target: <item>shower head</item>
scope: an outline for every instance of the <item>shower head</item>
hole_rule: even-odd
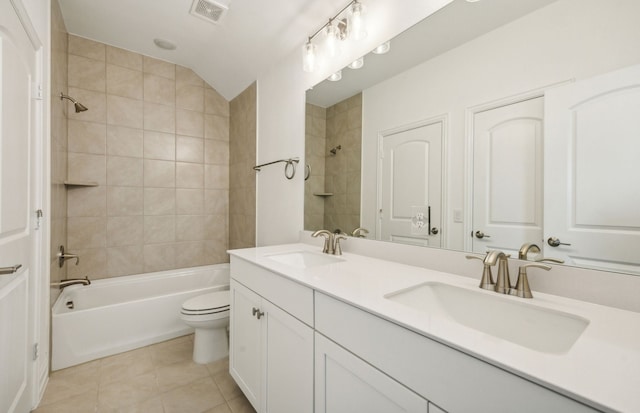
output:
[[[77,113],[85,111],[89,110],[88,109],[88,108],[71,97],[62,93],[60,93],[60,100],[67,99],[74,103],[75,111]]]

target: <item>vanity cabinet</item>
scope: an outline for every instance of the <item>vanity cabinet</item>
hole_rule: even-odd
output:
[[[313,413],[313,327],[300,320],[313,321],[313,291],[263,269],[245,262],[238,266],[232,259],[230,334],[230,373],[258,413]],[[274,300],[290,311],[274,304]]]

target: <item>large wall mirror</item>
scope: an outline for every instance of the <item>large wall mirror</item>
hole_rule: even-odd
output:
[[[385,54],[367,54],[361,69],[343,68],[341,81],[324,81],[307,92],[305,161],[309,167],[305,188],[305,230],[327,229],[378,240],[483,253],[489,249],[500,249],[517,256],[522,244],[533,244],[525,259],[546,259],[573,265],[640,275],[640,46],[640,3],[636,0],[483,0],[475,2],[457,0],[390,41],[390,50]]]

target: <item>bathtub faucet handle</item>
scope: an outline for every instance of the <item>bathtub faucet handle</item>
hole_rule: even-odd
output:
[[[66,260],[70,259],[74,259],[76,260],[75,265],[79,265],[79,255],[75,254],[66,253],[63,245],[60,245],[57,255],[58,259],[58,264],[60,268],[62,268]]]

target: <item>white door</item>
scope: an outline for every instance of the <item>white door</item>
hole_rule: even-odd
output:
[[[31,406],[31,390],[29,380],[31,369],[30,309],[33,304],[29,298],[30,266],[33,235],[30,226],[30,212],[32,208],[32,189],[30,171],[32,166],[31,152],[35,134],[34,109],[31,98],[31,89],[36,73],[36,51],[19,17],[9,1],[3,0],[0,5],[0,309],[0,412],[21,413],[29,411]]]
[[[543,235],[542,227],[543,219],[542,207],[543,203],[543,130],[544,102],[542,96],[489,110],[475,114],[473,126],[473,224],[471,234],[473,252],[484,253],[489,249],[496,249],[516,253],[524,242],[532,242],[540,245]]]
[[[640,273],[640,66],[634,66],[550,90],[546,95],[545,160],[549,172],[545,174],[545,254],[563,258],[569,264],[612,270]],[[553,237],[559,244],[555,248],[547,240]]]
[[[378,229],[379,239],[409,244],[440,247],[442,236],[442,146],[444,135],[444,119],[434,122],[381,135],[381,155],[378,180],[379,204]]]
[[[427,401],[385,374],[320,334],[315,333],[315,359],[316,413],[353,413],[357,412],[378,413],[427,413],[429,408]]]

